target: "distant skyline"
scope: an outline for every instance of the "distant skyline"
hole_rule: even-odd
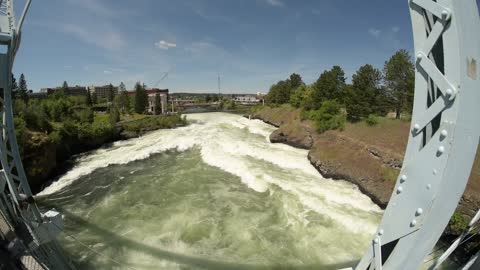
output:
[[[65,79],[70,85],[97,85],[110,83],[118,85],[122,80],[130,90],[136,81],[141,81],[151,88],[169,70],[169,76],[159,84],[159,88],[168,88],[173,92],[218,92],[217,85],[218,74],[222,79],[222,93],[257,92],[266,92],[273,83],[286,78],[293,72],[299,73],[307,84],[315,81],[322,72],[334,65],[341,65],[349,79],[360,66],[369,63],[382,70],[384,62],[398,49],[406,49],[411,52],[413,44],[407,1],[390,1],[372,0],[367,4],[363,1],[331,0],[242,0],[180,0],[176,1],[158,0],[131,1],[125,0],[58,0],[42,1],[34,0],[23,31],[22,44],[15,63],[14,72],[17,78],[24,72],[30,89],[37,91],[41,88],[60,86]]]

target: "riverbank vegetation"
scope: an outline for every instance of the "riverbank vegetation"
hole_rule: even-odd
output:
[[[299,74],[294,73],[287,79],[272,85],[266,99],[268,105],[273,106],[288,104],[302,109],[302,118],[314,121],[318,132],[323,132],[330,129],[343,129],[346,121],[355,122],[366,120],[371,125],[375,125],[378,121],[378,117],[385,117],[389,112],[393,112],[396,118],[409,119],[413,105],[414,69],[411,57],[406,50],[400,50],[386,61],[382,71],[369,64],[360,67],[352,77],[351,83],[347,83],[347,79],[344,70],[339,66],[334,66],[329,70],[324,71],[314,83],[307,85]]]
[[[18,84],[14,83],[13,99],[14,105],[14,120],[19,148],[27,175],[33,190],[37,192],[47,180],[56,174],[60,167],[73,155],[100,147],[104,144],[120,139],[135,137],[147,131],[186,125],[186,119],[178,115],[147,115],[145,110],[147,102],[144,84],[137,83],[136,90],[144,95],[129,97],[126,91],[122,91],[116,96],[113,91],[113,85],[105,98],[100,98],[86,91],[86,95],[80,96],[70,96],[65,94],[68,84],[64,82],[62,88],[43,99],[29,99],[27,93],[27,84],[23,73]],[[143,109],[138,108],[143,105]]]

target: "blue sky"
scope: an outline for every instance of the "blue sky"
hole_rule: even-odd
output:
[[[359,1],[347,0],[128,0],[34,0],[23,32],[22,45],[14,67],[15,76],[25,73],[29,87],[35,91],[43,87],[59,86],[65,79],[70,85],[119,84],[122,80],[130,89],[136,81],[143,81],[149,86],[154,86],[164,72],[170,71],[168,77],[158,85],[174,92],[198,92],[217,91],[217,73],[222,77],[222,93],[267,91],[270,85],[294,72],[300,73],[306,82],[310,83],[317,79],[320,73],[334,65],[341,65],[349,78],[361,65],[369,63],[381,69],[385,60],[397,50],[402,48],[412,51],[412,43],[410,19],[406,0],[387,1],[383,0]]]

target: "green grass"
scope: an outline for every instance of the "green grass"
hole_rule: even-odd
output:
[[[380,172],[383,178],[386,180],[395,182],[397,179],[399,172],[399,171],[389,167],[382,167]]]

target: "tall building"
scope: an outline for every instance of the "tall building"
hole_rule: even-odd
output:
[[[49,88],[42,88],[39,92],[47,95],[55,94],[54,93],[63,89],[64,90],[64,94],[68,96],[81,96],[86,95],[87,91],[87,88],[84,86],[70,86],[66,89],[61,88],[63,87]]]
[[[106,85],[102,86],[89,86],[88,89],[90,95],[96,94],[97,98],[108,98],[109,93],[110,89],[110,85]],[[118,88],[117,86],[113,86],[113,97],[117,96],[118,94]]]

